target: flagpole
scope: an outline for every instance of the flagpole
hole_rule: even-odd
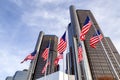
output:
[[[69,70],[70,70],[69,67],[69,54],[67,60],[68,58],[68,67],[67,65],[68,69],[68,79],[69,80],[70,71]],[[67,32],[68,30],[68,29],[70,22],[66,28],[66,32],[69,33]],[[69,48],[67,47],[67,52],[69,52]],[[66,34],[67,40],[68,38],[68,34]],[[69,41],[68,39],[67,43],[68,47],[69,45],[68,46]],[[67,55],[69,53],[66,53],[66,57]],[[67,63],[66,62],[66,64],[67,64]]]
[[[50,70],[51,60],[49,58],[50,64],[49,62],[48,74],[49,75],[50,74]],[[49,80],[49,76],[48,75],[48,80]]]
[[[44,77],[45,75],[44,80],[46,80],[46,76],[47,70],[47,65],[45,63],[46,72],[45,70]],[[46,62],[47,64],[48,62],[48,58]]]
[[[82,44],[83,52],[84,53],[83,56],[84,61],[81,62],[82,66],[79,67],[83,67],[81,68],[85,71],[83,72],[85,80],[92,80],[91,70],[89,64],[86,51],[84,44],[84,42],[80,40],[80,31],[81,31],[79,23],[77,14],[74,6],[72,6],[74,5],[70,6],[70,12],[71,22],[71,26],[74,32],[73,33],[74,36],[77,36],[78,42],[80,42]],[[76,74],[75,77],[77,77]],[[81,75],[78,76],[81,77]],[[76,53],[76,55],[77,55],[77,54]],[[76,63],[76,62],[75,61],[75,63]],[[81,72],[80,71],[80,73],[81,73]]]
[[[51,57],[49,55],[49,61],[50,61],[48,70],[48,74],[50,74],[50,69],[51,61]],[[49,76],[48,75],[48,80],[49,80]]]
[[[116,62],[120,69],[120,65],[118,61],[113,53],[113,52],[109,44],[108,43],[108,42],[105,37],[105,41],[106,41],[109,48]]]
[[[67,45],[66,36],[66,31],[65,31],[61,38],[59,43],[57,47],[58,53],[62,55],[63,55],[63,53],[66,49]],[[63,58],[63,74],[64,72],[64,56]],[[63,75],[63,80],[64,78],[64,73]]]
[[[48,58],[50,62],[49,64],[48,73],[49,74],[51,70],[50,71],[51,62],[51,58],[50,54],[51,56],[50,51],[50,47],[49,50],[49,54]],[[50,45],[51,43],[51,37],[50,39]],[[49,80],[49,76],[48,75],[48,80]]]
[[[108,54],[104,46],[104,45],[99,37],[98,37],[103,48],[107,57],[110,64],[116,77],[117,79],[118,80],[119,80],[119,77],[115,69],[109,56],[108,55]],[[95,31],[98,36],[97,30],[93,22],[91,21]],[[91,19],[90,18],[90,20],[91,20]]]
[[[33,80],[34,79],[34,75],[33,75],[35,70],[38,57],[39,53],[39,50],[41,46],[42,40],[44,33],[41,31],[39,34],[37,42],[35,48],[36,52],[35,59],[32,61],[31,62],[28,73],[27,80]]]
[[[73,57],[74,56],[75,56],[74,61],[74,65],[77,65],[74,67],[76,78],[75,76],[75,80],[82,80],[82,76],[80,72],[81,72],[80,69],[81,69],[79,64],[78,63],[78,55],[77,42],[76,37],[73,37],[74,49]]]
[[[69,55],[67,56],[68,62],[68,67],[67,65],[68,69],[68,79],[69,80],[70,71],[69,70],[70,70],[69,67]],[[69,54],[69,53],[68,52],[68,54]]]
[[[68,70],[67,70],[68,74],[68,80],[69,80],[70,71],[69,70],[70,70],[69,67],[69,52],[70,54],[69,49],[67,46],[67,50],[68,54],[67,52],[68,56],[67,54],[66,56],[68,63],[67,65],[67,62],[66,62]],[[66,32],[68,29],[69,23],[67,27],[66,28]],[[67,40],[68,38],[68,34],[65,36],[67,36]],[[67,45],[70,46],[68,45],[69,41],[69,40],[66,42],[68,42]]]
[[[63,56],[63,80],[64,80],[64,54]]]
[[[63,80],[64,80],[64,54],[62,52],[63,58]],[[64,28],[66,28],[65,32],[67,32],[68,28],[66,27]]]
[[[49,50],[48,57],[46,63],[48,63],[49,56],[50,50],[51,40],[50,38],[49,46]],[[47,70],[47,65],[45,65],[46,70],[44,76],[45,74],[45,76],[44,80],[46,80],[46,76]]]

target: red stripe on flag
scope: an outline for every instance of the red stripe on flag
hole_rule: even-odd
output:
[[[97,36],[93,36],[90,40],[90,46],[94,48],[96,48],[95,44],[99,42],[103,37],[101,34]]]
[[[78,47],[78,62],[82,61],[83,59],[82,51],[82,47],[80,47],[82,46]]]
[[[55,66],[58,65],[59,60],[62,59],[63,59],[63,54],[58,54],[60,55],[56,57],[54,61],[54,64]]]
[[[50,62],[47,62],[42,70],[41,74],[42,73],[45,73],[47,69],[47,66],[50,65]]]
[[[22,63],[28,60],[32,60],[36,57],[34,55],[33,57],[30,53],[21,63]]]
[[[60,43],[59,43],[57,48],[58,52],[59,53],[63,53],[65,50],[67,46],[67,42],[62,39],[60,39]]]
[[[44,58],[44,61],[47,60],[49,52],[49,48],[46,48],[42,54],[42,58]]]
[[[83,26],[80,34],[80,38],[82,41],[85,40],[85,36],[89,30],[92,24],[92,22],[90,20],[89,23]]]

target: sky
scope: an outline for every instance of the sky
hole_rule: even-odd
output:
[[[120,53],[120,36],[119,38],[120,32],[119,24],[120,22],[120,13],[119,15],[120,9],[120,0],[0,0],[0,48],[0,57],[1,55],[0,62],[0,80],[4,80],[8,76],[13,76],[16,71],[19,70],[28,69],[30,61],[20,64],[20,63],[26,56],[27,55],[33,51],[35,47],[39,32],[44,30],[45,34],[53,34],[58,36],[59,38],[63,34],[67,26],[70,21],[70,17],[69,8],[70,5],[74,5],[77,9],[82,9],[91,10],[91,11],[94,15],[105,36],[109,36],[115,45],[115,46]]]

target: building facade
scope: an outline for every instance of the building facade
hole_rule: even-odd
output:
[[[50,42],[49,58],[50,64],[49,66],[48,64],[47,71],[46,75],[50,74],[56,71],[54,64],[54,59],[56,58],[57,54],[57,46],[58,38],[54,35],[44,35],[42,41],[38,56],[37,62],[35,68],[33,76],[33,80],[34,80],[42,77],[46,74],[42,73],[42,70],[46,63],[46,61],[43,61],[45,60],[41,57],[43,52],[49,43]]]
[[[74,74],[78,72],[75,71],[75,68],[80,68],[79,72],[82,74],[78,75],[79,76],[83,79],[81,80],[97,80],[103,77],[110,77],[111,79],[112,80],[119,80],[120,78],[120,59],[119,61],[120,56],[113,44],[109,37],[104,37],[101,42],[99,42],[96,46],[97,48],[95,49],[91,47],[90,46],[90,39],[93,35],[97,29],[99,29],[103,36],[105,36],[104,35],[101,30],[94,17],[90,10],[76,10],[73,5],[72,7],[71,5],[70,10],[71,24],[69,25],[68,30],[69,42],[70,56],[69,61],[70,61],[69,65],[71,70],[70,69],[70,74]],[[76,63],[77,64],[74,59],[77,57],[73,56],[74,54],[77,55],[77,53],[75,53],[75,49],[73,37],[77,38],[76,39],[76,43],[81,43],[83,48],[83,60],[79,65],[79,67],[76,67]],[[87,16],[91,19],[92,23],[92,25],[86,36],[86,40],[85,41],[81,41],[79,38],[79,35],[83,25]],[[78,80],[80,80],[79,78]]]
[[[13,80],[13,77],[12,76],[8,76],[8,78],[7,76],[5,80]]]
[[[38,37],[38,38],[35,48],[36,52],[35,59],[31,61],[30,66],[27,72],[25,71],[17,71],[13,77],[7,77],[6,80],[35,80],[48,75],[49,74],[51,74],[59,70],[59,65],[57,66],[54,65],[54,61],[57,56],[57,51],[58,37],[54,35],[43,35],[45,34],[41,31]],[[44,68],[47,61],[48,60],[44,61],[43,57],[42,59],[42,54],[47,47],[50,42],[49,53],[48,61],[50,62],[50,65],[48,65],[45,73],[42,73],[43,68]]]
[[[13,80],[27,80],[27,78],[28,72],[26,71],[17,71],[13,77]]]
[[[14,75],[13,76],[9,76],[5,79],[8,80],[27,80],[28,71],[26,69],[22,71],[16,71]]]
[[[69,46],[69,51],[66,56],[66,72],[67,74],[58,71],[59,66],[57,67],[54,66],[54,60],[57,56],[57,51],[58,37],[54,35],[44,35],[44,33],[42,32],[40,32],[37,43],[35,48],[36,52],[37,52],[34,60],[32,61],[31,62],[29,70],[27,72],[23,71],[17,71],[13,77],[7,77],[6,80],[42,80],[46,78],[50,80],[120,80],[120,56],[114,45],[110,39],[109,37],[104,37],[104,35],[101,30],[94,17],[90,10],[76,10],[74,6],[70,6],[70,14],[71,22],[68,26],[68,34],[69,40],[68,38]],[[80,37],[80,33],[84,23],[87,16],[89,17],[92,22],[92,25],[90,29],[86,35],[86,37],[85,41],[81,41],[79,37]],[[103,39],[96,45],[96,49],[90,47],[90,39],[96,31],[96,30],[100,30],[103,36]],[[46,48],[48,45],[50,41],[49,59],[48,57],[49,62],[50,60],[50,66],[49,64],[46,70],[46,73],[42,73],[42,71],[46,63],[44,60],[41,56],[43,52]],[[81,43],[83,51],[83,59],[79,64],[78,61],[78,44]],[[65,79],[64,77],[65,75]]]
[[[56,66],[54,66],[54,59],[56,58],[57,54],[57,49],[58,37],[54,35],[46,35],[41,31],[38,37],[38,39],[35,47],[36,53],[35,58],[31,63],[28,71],[28,75],[27,80],[35,80],[42,77],[57,71],[58,70]],[[44,58],[42,58],[42,54],[44,51],[48,46],[48,44],[50,44],[49,49],[49,53],[48,60],[44,60]],[[49,65],[48,65],[46,70],[45,73],[42,73],[43,68],[44,68],[46,63],[48,62],[46,61],[49,61]]]

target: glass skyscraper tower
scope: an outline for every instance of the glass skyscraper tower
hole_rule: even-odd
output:
[[[29,70],[28,76],[28,80],[35,80],[44,76],[52,73],[56,71],[57,71],[57,69],[54,65],[54,59],[56,58],[57,54],[57,46],[58,40],[57,36],[53,35],[44,35],[43,31],[42,33],[41,31],[40,34],[38,38],[37,45],[36,43],[36,48],[35,49],[39,52],[37,52],[35,60],[32,61],[34,62],[32,62],[30,67]],[[42,59],[42,54],[45,49],[48,45],[49,41],[50,42],[49,57],[48,56],[50,64],[51,65],[48,65],[46,72],[46,74],[42,73],[42,71],[46,63],[46,61],[44,61],[43,57]]]
[[[105,37],[95,19],[93,15],[90,10],[76,10],[74,6],[70,6],[70,15],[71,21],[69,25],[68,26],[68,37],[69,51],[66,56],[66,73],[68,74],[63,74],[69,77],[67,78],[70,80],[120,80],[120,56],[114,45],[109,37]],[[57,68],[59,67],[55,67],[54,62],[54,60],[57,56],[57,51],[58,37],[54,35],[44,35],[44,33],[42,32],[40,32],[37,43],[36,44],[35,50],[37,50],[37,52],[34,60],[30,63],[30,67],[28,71],[19,71],[12,77],[7,77],[6,80],[14,80],[14,78],[17,80],[23,80],[23,78],[26,80],[39,80],[43,79],[46,75],[50,75],[46,77],[50,80],[49,78],[51,75],[51,79],[62,80],[66,80],[61,78],[56,79],[56,77],[61,77],[61,72],[56,72],[56,71],[60,70]],[[92,22],[92,25],[90,29],[86,35],[86,37],[85,41],[81,41],[80,38],[80,33],[84,23],[87,16],[89,17]],[[50,50],[49,55],[50,64],[47,68],[47,70],[46,74],[41,73],[42,70],[46,63],[41,56],[43,52],[47,46],[50,41],[51,40]],[[96,49],[90,47],[90,39],[96,31],[96,30],[100,30],[103,36],[103,39],[96,45]],[[83,51],[83,59],[79,64],[78,61],[78,44],[81,43]],[[69,78],[70,77],[72,78]]]
[[[104,37],[101,42],[99,42],[96,46],[97,48],[95,49],[91,47],[90,46],[90,39],[96,31],[96,30],[100,30],[101,34],[102,32],[103,37],[104,35],[101,30],[94,17],[90,10],[76,10],[74,6],[71,6],[70,8],[70,12],[71,22],[68,27],[69,46],[70,52],[70,53],[66,55],[69,55],[69,69],[66,70],[69,70],[69,74],[73,74],[77,75],[76,78],[76,80],[95,80],[100,79],[106,77],[108,77],[114,80],[116,80],[120,79],[120,60],[120,56],[109,37]],[[80,32],[82,28],[84,23],[87,16],[90,18],[93,24],[92,25],[86,36],[86,40],[85,41],[81,41],[79,38]],[[77,45],[80,42],[82,44],[83,52],[83,60],[79,65],[76,60],[77,56],[77,53],[75,53]]]

